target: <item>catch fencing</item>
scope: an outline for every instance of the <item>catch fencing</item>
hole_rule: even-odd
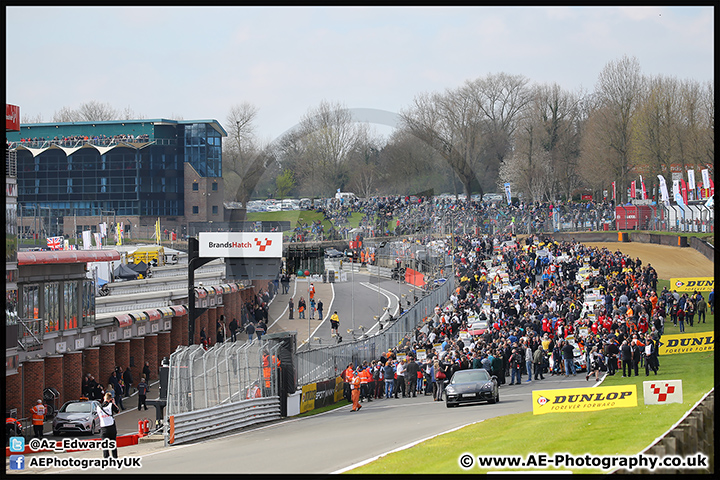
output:
[[[166,416],[164,424],[166,444],[176,444],[216,435],[256,423],[264,422],[280,417],[278,370],[264,357],[277,358],[279,345],[270,346],[267,342],[255,340],[242,344],[235,342],[219,343],[206,350],[200,345],[181,346],[170,356]]]

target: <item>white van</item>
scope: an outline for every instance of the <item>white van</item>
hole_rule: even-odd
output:
[[[335,198],[341,200],[349,201],[353,201],[357,198],[355,194],[350,192],[338,192],[335,194]]]

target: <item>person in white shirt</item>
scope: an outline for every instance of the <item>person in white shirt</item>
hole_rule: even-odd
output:
[[[112,393],[108,392],[105,395],[103,403],[96,407],[98,416],[100,421],[101,433],[101,438],[116,441],[117,439],[117,428],[114,419],[114,415],[118,413],[119,409],[115,402]],[[111,450],[103,450],[103,458],[108,458],[112,452],[113,458],[118,458],[117,447]]]
[[[402,397],[406,397],[405,376],[405,370],[406,368],[404,359],[397,363],[396,369],[397,379],[394,391],[395,393],[395,398],[398,398],[398,391],[402,389]]]

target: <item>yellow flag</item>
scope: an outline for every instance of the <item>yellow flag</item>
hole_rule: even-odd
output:
[[[160,242],[160,221],[159,216],[158,218],[155,225],[155,230],[156,242],[159,246]]]

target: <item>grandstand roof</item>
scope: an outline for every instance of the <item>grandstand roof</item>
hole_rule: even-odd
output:
[[[146,134],[152,137],[156,136],[155,126],[171,126],[202,124],[207,124],[223,136],[227,138],[227,133],[219,122],[213,119],[187,120],[175,120],[158,118],[156,119],[144,119],[76,122],[30,123],[20,124],[20,132],[8,132],[6,136],[8,141],[17,142],[24,138],[47,138],[52,139],[56,137],[105,135],[105,136],[128,135],[141,135]],[[166,135],[157,135],[164,137]]]

